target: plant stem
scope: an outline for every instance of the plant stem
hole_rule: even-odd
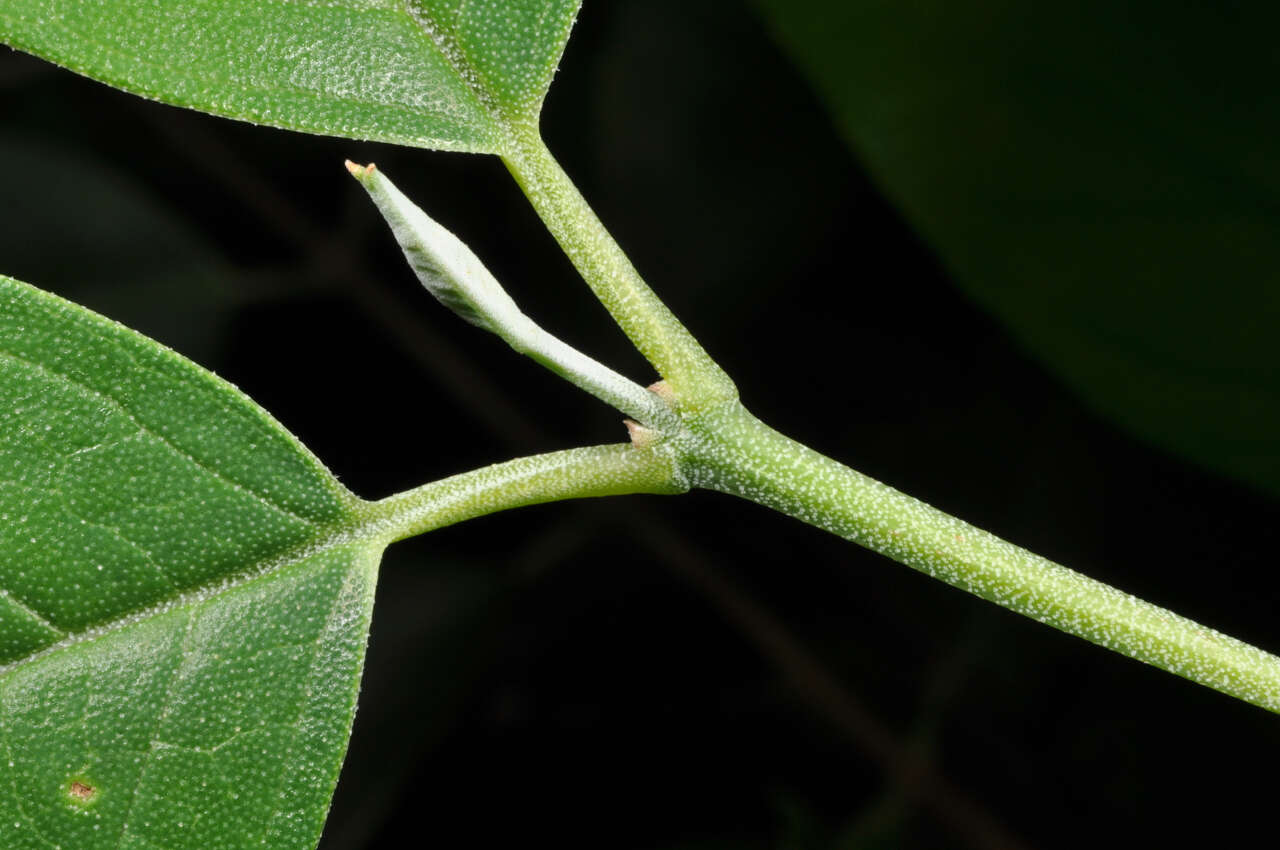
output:
[[[676,454],[689,484],[729,493],[766,505],[864,546],[971,593],[1059,629],[1280,714],[1280,658],[1035,555],[859,473],[776,432],[751,415],[738,402],[733,383],[641,279],[542,142],[534,127],[520,129],[515,148],[504,160],[537,211],[597,295],[637,347],[669,382],[683,425],[657,444]]]
[[[516,151],[504,157],[504,162],[570,260],[636,347],[670,385],[682,408],[699,411],[738,397],[732,381],[642,279],[532,127],[519,128]]]
[[[688,422],[695,439],[688,452],[685,469],[691,484],[733,494],[775,509],[864,546],[971,593],[1059,629],[1274,712],[1280,712],[1280,658],[1040,557],[859,473],[776,432],[735,403]]]
[[[476,517],[513,508],[561,500],[642,493],[673,494],[688,491],[671,448],[661,445],[638,449],[628,443],[578,448],[520,458],[445,478],[366,505],[360,518],[363,532],[378,535],[388,543]]]

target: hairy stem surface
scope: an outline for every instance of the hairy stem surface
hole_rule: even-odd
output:
[[[959,588],[1061,630],[1275,712],[1280,712],[1280,658],[1040,557],[853,470],[782,435],[734,403],[703,416],[689,426],[698,438],[685,464],[691,484],[736,495],[773,508],[862,545]]]
[[[673,494],[688,490],[673,454],[662,446],[639,449],[627,444],[585,447],[519,458],[436,481],[367,505],[363,519],[390,543],[472,518],[509,509],[559,500],[644,493]]]
[[[778,433],[751,415],[738,403],[735,386],[639,276],[532,128],[526,128],[506,163],[548,227],[616,321],[672,387],[680,426],[657,435],[656,444],[673,453],[688,484],[730,493],[773,508],[862,545],[959,588],[1054,627],[1280,714],[1280,658],[1040,557],[857,472]]]
[[[534,130],[529,128],[520,135],[518,152],[505,156],[504,161],[554,237],[591,288],[636,347],[670,385],[681,405],[690,410],[703,409],[738,397],[732,381],[643,280]]]

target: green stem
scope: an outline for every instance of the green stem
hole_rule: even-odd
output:
[[[687,449],[685,469],[691,484],[730,493],[773,508],[862,545],[959,588],[1054,627],[1272,711],[1280,713],[1280,658],[1051,562],[857,472],[774,431],[738,405],[729,405],[688,423],[695,437]]]
[[[390,543],[465,520],[513,508],[561,500],[642,493],[671,494],[688,491],[672,450],[660,445],[642,449],[623,444],[579,448],[525,457],[456,475],[366,505],[360,518],[363,528]]]
[[[515,152],[503,157],[507,167],[576,268],[633,343],[671,387],[681,406],[689,410],[705,409],[738,397],[733,383],[683,325],[646,284],[559,165],[533,128],[520,129]]]
[[[781,435],[750,415],[738,402],[732,382],[640,278],[532,128],[523,129],[505,161],[552,233],[629,337],[672,386],[683,427],[664,431],[657,444],[676,454],[690,484],[730,493],[768,506],[867,547],[964,590],[1059,629],[1267,709],[1280,713],[1280,658],[1212,630],[1035,555],[848,468]]]

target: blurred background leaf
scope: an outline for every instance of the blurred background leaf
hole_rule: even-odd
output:
[[[1064,4],[987,0],[884,2],[833,0],[756,0],[781,43],[816,87],[844,136],[884,191],[939,254],[954,280],[1002,322],[1025,348],[1098,411],[1145,440],[1250,483],[1280,492],[1280,244],[1276,237],[1280,201],[1280,53],[1275,46],[1280,7],[1264,3],[1083,2]]]
[[[0,135],[0,160],[21,164],[6,173],[6,214],[0,232],[0,251],[7,273],[20,278],[25,273],[38,276],[43,286],[110,317],[137,316],[153,329],[152,337],[171,346],[181,344],[183,354],[199,362],[209,362],[232,311],[275,289],[271,282],[234,267],[172,205],[140,183],[128,170],[116,169],[66,144],[26,138],[10,132]],[[73,209],[66,202],[70,197],[78,199]]]

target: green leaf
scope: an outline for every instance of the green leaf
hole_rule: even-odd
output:
[[[151,0],[8,0],[0,10],[0,40],[136,94],[219,115],[310,132],[436,148],[492,153],[501,156],[556,239],[619,325],[690,409],[737,398],[732,382],[643,281],[541,141],[537,119],[581,0],[172,0],[160,4]]]
[[[219,115],[295,130],[443,149],[504,153],[512,147],[513,127],[533,127],[581,0],[333,0],[329,2],[264,0],[7,0],[0,10],[0,40],[86,75],[142,96]]]
[[[157,343],[69,302],[0,275],[0,848],[51,848],[314,848],[321,830],[350,732],[381,552],[387,543],[480,515],[553,500],[636,493],[673,493],[688,490],[672,447],[592,446],[520,458],[467,472],[369,503],[351,494],[283,427],[234,388]]]
[[[935,248],[959,284],[1003,321],[1020,342],[1099,411],[1139,436],[1229,475],[1280,493],[1280,457],[1274,439],[1280,416],[1280,264],[1274,211],[1280,203],[1280,160],[1273,151],[1280,126],[1274,95],[1280,60],[1273,43],[1280,17],[1275,4],[1219,5],[1090,2],[1070,4],[983,2],[851,3],[826,0],[756,0],[785,46],[825,99],[847,139],[891,198]]]
[[[0,276],[0,664],[0,827],[0,846],[8,848],[312,848],[318,838],[348,738],[369,623],[377,565],[386,538],[361,525],[361,505],[285,430],[234,388],[156,343],[73,304]]]

